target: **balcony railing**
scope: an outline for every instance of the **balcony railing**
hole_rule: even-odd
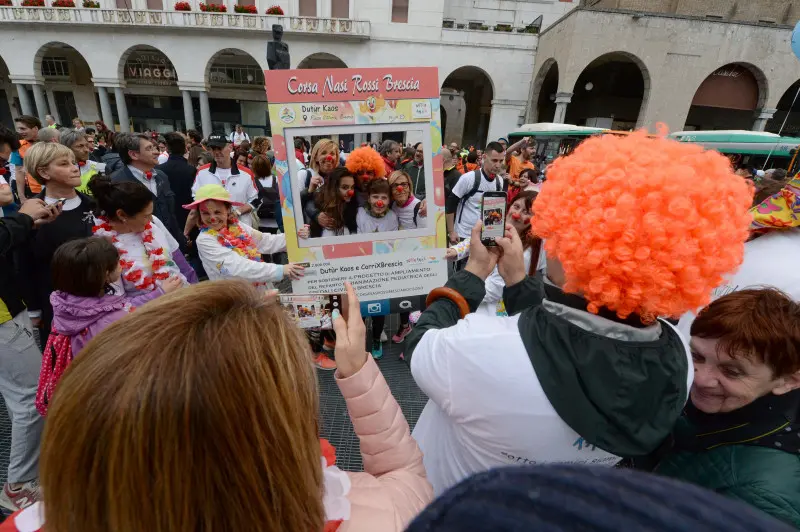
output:
[[[14,22],[95,25],[140,26],[189,27],[270,31],[273,24],[282,24],[285,33],[314,34],[367,40],[370,36],[370,22],[364,20],[245,14],[233,13],[232,2],[227,13],[213,13],[196,10],[190,11],[131,9],[28,7],[13,6],[0,8],[0,23]],[[18,4],[22,0],[13,0]]]

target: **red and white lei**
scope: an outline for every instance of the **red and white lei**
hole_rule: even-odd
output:
[[[97,216],[93,230],[94,235],[110,239],[120,254],[120,264],[123,270],[122,278],[133,284],[139,291],[154,291],[158,286],[157,282],[165,280],[170,276],[168,265],[175,265],[162,246],[160,247],[153,234],[153,227],[152,222],[148,223],[144,231],[140,234],[152,274],[148,275],[146,265],[139,261],[126,259],[127,251],[122,246],[117,237],[118,233],[111,226],[107,218]]]

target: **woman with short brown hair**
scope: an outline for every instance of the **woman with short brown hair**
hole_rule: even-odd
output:
[[[685,412],[676,425],[674,451],[658,466],[657,473],[682,479],[746,502],[800,528],[800,433],[797,428],[800,417],[800,305],[778,290],[772,289],[736,291],[716,300],[701,311],[691,326],[691,348],[694,365],[694,380]]]
[[[47,532],[166,531],[172,532],[283,531],[399,531],[432,499],[432,490],[425,478],[422,455],[378,367],[365,352],[365,331],[354,290],[348,285],[349,315],[347,321],[335,311],[337,379],[359,438],[366,473],[345,473],[330,465],[331,455],[318,438],[318,388],[303,334],[278,304],[241,281],[216,281],[193,286],[157,300],[98,334],[67,369],[51,404],[42,444],[41,479],[45,502],[9,519],[15,523],[44,514]]]

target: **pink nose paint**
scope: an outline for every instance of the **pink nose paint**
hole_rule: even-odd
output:
[[[375,206],[378,208],[383,208],[385,205],[383,201],[379,200],[377,202],[376,200]]]

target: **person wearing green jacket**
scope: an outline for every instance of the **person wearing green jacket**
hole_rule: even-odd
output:
[[[414,147],[415,154],[412,160],[403,165],[401,169],[407,173],[411,179],[412,193],[415,197],[421,200],[425,199],[426,193],[423,144],[419,141]]]
[[[700,312],[691,327],[691,347],[695,375],[688,403],[673,432],[673,447],[656,469],[656,473],[694,483],[727,496],[744,501],[800,529],[800,304],[774,288],[738,290],[718,299]]]

